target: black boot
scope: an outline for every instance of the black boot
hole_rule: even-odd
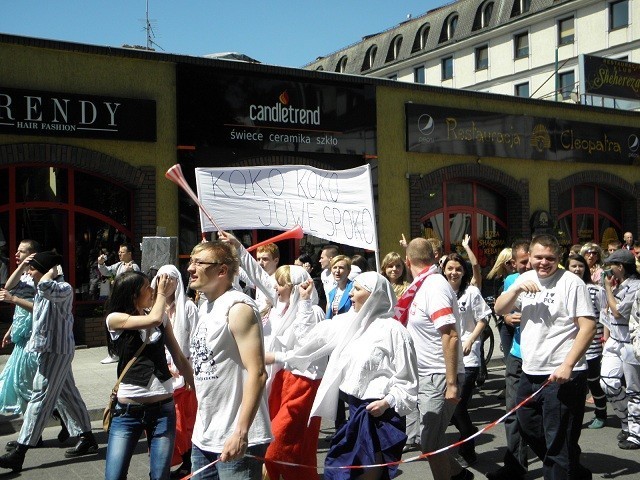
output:
[[[8,441],[5,447],[5,451],[10,452],[16,449],[18,445],[18,441]],[[35,447],[29,447],[31,448],[39,448],[43,446],[43,441],[42,436],[41,436],[38,441]]]
[[[78,442],[73,448],[66,450],[65,455],[66,458],[72,458],[80,456],[97,452],[99,447],[92,432],[88,431],[81,434],[79,438]]]
[[[52,416],[58,421],[59,421],[61,428],[60,432],[58,434],[58,438],[59,442],[63,444],[64,443],[69,439],[70,435],[62,418],[60,414],[57,409],[54,409]]]
[[[16,448],[8,453],[0,456],[0,468],[10,469],[14,472],[21,472],[24,461],[25,455],[29,447],[26,445],[20,444],[18,443]]]

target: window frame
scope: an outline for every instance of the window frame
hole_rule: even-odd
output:
[[[618,1],[613,1],[608,4],[608,21],[609,31],[619,30],[620,29],[629,27],[629,4],[628,0],[616,0]],[[614,25],[615,16],[614,8],[623,4],[624,4],[626,8],[626,15],[625,13],[626,21],[624,24]]]
[[[416,34],[412,48],[411,53],[413,53],[424,50],[426,47],[430,32],[430,27],[431,27],[429,23],[424,23],[418,30]]]
[[[453,79],[454,73],[454,56],[448,56],[441,59],[441,80],[444,81]],[[449,71],[450,69],[450,75],[446,77],[445,73]],[[446,68],[446,64],[450,64],[450,68]]]
[[[423,84],[427,83],[426,82],[426,69],[424,65],[418,65],[413,68],[414,78],[414,83]],[[422,79],[420,81],[420,77],[421,75]]]
[[[348,60],[348,56],[344,55],[339,60],[336,65],[335,72],[340,73],[345,73]]]
[[[391,40],[385,61],[385,63],[391,62],[396,60],[399,56],[401,49],[403,39],[403,35],[397,35]]]
[[[373,44],[367,49],[361,70],[362,71],[367,71],[373,68],[378,49],[376,44]]]
[[[575,41],[575,18],[574,15],[560,19],[557,23],[558,35],[557,40],[558,42],[558,46],[561,46],[573,44]],[[568,21],[571,20],[572,24],[570,29],[571,33],[570,35],[563,35],[563,23]]]
[[[558,72],[558,94],[560,94],[563,100],[570,100],[576,84],[576,78],[574,70],[566,70],[568,71]],[[563,85],[563,79],[568,77],[570,74],[573,80],[571,84],[571,90],[566,91],[567,86]]]
[[[529,58],[530,45],[529,38],[529,33],[527,30],[526,32],[522,32],[514,35],[513,39],[514,45],[514,59],[518,60],[519,59]],[[519,46],[519,40],[525,38],[526,38],[526,53],[522,54],[518,53],[522,50]]]
[[[487,70],[489,66],[489,49],[488,44],[484,44],[475,48],[474,52],[475,66],[475,71]],[[484,60],[484,65],[481,65],[481,55],[480,57],[481,52],[485,52],[486,56]]]
[[[514,96],[518,97],[519,98],[530,98],[530,83],[531,82],[528,81],[517,84],[514,85]],[[519,94],[519,88],[526,86],[527,90],[527,94],[526,96],[522,95]]]

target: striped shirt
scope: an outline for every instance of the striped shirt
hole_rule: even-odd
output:
[[[19,298],[27,300],[32,301],[35,295],[36,291],[32,277],[27,273],[23,273],[20,278],[17,284],[14,288],[10,290],[11,294]]]
[[[32,335],[25,348],[26,351],[35,352],[48,352],[62,354],[72,354],[75,349],[73,330],[74,319],[72,314],[73,292],[71,285],[63,281],[45,280],[38,283],[34,300]]]
[[[596,321],[596,332],[592,342],[589,347],[586,353],[587,361],[598,357],[602,355],[603,347],[603,341],[604,325],[599,321],[602,305],[606,305],[606,294],[604,290],[601,286],[594,284],[587,284],[587,287],[592,304],[594,309]]]

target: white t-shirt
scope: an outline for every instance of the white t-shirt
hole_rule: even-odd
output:
[[[246,371],[243,367],[237,344],[228,324],[229,309],[237,303],[244,303],[252,307],[258,324],[262,325],[256,304],[249,296],[235,290],[229,290],[212,302],[205,303],[200,307],[198,324],[192,338],[191,353],[198,406],[192,439],[193,443],[200,449],[211,452],[220,453],[226,440],[234,431],[240,411],[243,394],[243,388]],[[249,446],[268,443],[272,440],[266,396],[263,394],[255,417],[249,430],[248,441]]]
[[[491,310],[484,300],[479,289],[475,286],[469,285],[463,294],[458,300],[458,307],[460,315],[459,320],[459,330],[462,344],[471,336],[478,323],[480,321],[486,324],[486,317],[491,314]],[[480,367],[481,343],[482,335],[480,335],[473,344],[470,354],[463,357],[465,367]]]
[[[457,317],[459,316],[457,298],[451,287],[442,275],[432,274],[427,277],[415,296],[409,310],[407,328],[414,342],[418,364],[418,376],[423,376],[434,373],[446,373],[445,361],[442,346],[442,339],[439,329],[447,325],[452,325],[458,330]],[[459,341],[458,348],[458,374],[464,374],[464,366],[461,345]]]
[[[541,290],[536,293],[521,293],[516,301],[515,307],[522,312],[521,323],[521,339],[520,343],[524,372],[531,375],[547,375],[552,373],[563,363],[573,344],[579,329],[574,320],[578,317],[590,317],[595,322],[594,313],[589,293],[585,284],[578,276],[560,268],[550,278],[540,279],[535,271],[528,271],[519,276],[512,288],[526,281],[535,281]],[[584,356],[574,366],[574,371],[586,370],[587,366]]]
[[[331,269],[325,269],[321,272],[320,276],[324,289],[326,298],[328,298],[329,294],[337,285],[337,283],[334,278],[330,270]]]

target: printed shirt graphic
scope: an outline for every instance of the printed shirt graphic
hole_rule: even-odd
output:
[[[229,310],[237,303],[245,303],[253,308],[255,316],[259,319],[259,313],[253,300],[241,292],[230,290],[212,302],[203,303],[199,312],[199,322],[191,341],[191,358],[193,365],[198,408],[192,440],[194,444],[203,450],[217,453],[221,452],[225,441],[235,428],[242,400],[244,377],[245,373],[238,348],[228,323]],[[271,435],[268,410],[264,394],[249,432],[249,446],[267,443],[271,440]]]

